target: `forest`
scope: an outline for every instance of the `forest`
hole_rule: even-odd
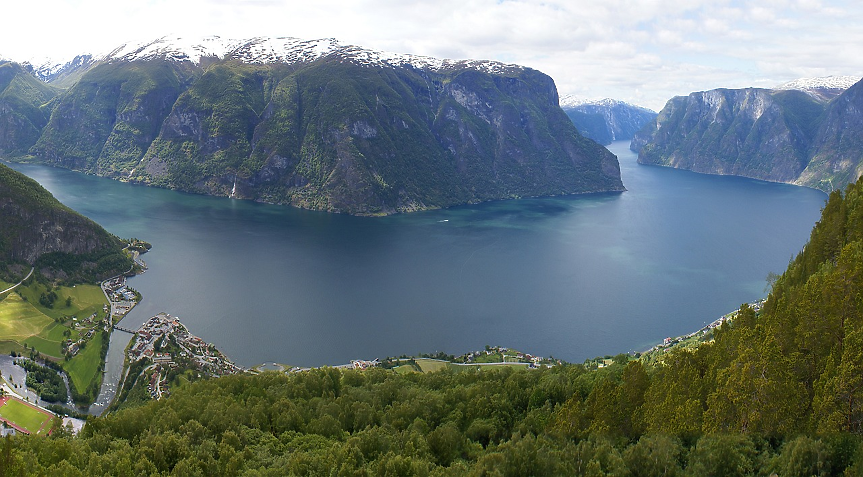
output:
[[[177,389],[170,398],[90,419],[79,437],[73,437],[60,427],[47,439],[18,436],[0,442],[1,475],[425,475],[508,476],[537,475],[863,475],[863,239],[863,180],[831,194],[806,246],[775,281],[764,306],[757,312],[744,304],[734,320],[716,329],[714,340],[693,349],[675,349],[647,365],[633,356],[618,355],[611,365],[594,371],[576,363],[537,370],[496,370],[399,374],[388,370],[344,371],[326,368],[288,375],[274,372],[205,380]]]

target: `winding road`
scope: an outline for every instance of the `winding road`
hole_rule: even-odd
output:
[[[30,277],[33,273],[35,269],[34,267],[31,267],[31,269],[27,276],[22,279],[21,281],[14,285],[2,291],[0,291],[0,294],[2,294],[13,290],[19,286]]]

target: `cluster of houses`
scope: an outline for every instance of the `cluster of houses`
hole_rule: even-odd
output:
[[[198,370],[214,376],[218,376],[238,373],[244,370],[230,361],[213,346],[208,344],[198,337],[191,334],[185,326],[177,318],[165,313],[160,313],[143,324],[136,333],[135,341],[129,349],[128,354],[131,363],[146,358],[163,367],[175,366],[175,361],[181,358],[192,363]],[[161,343],[161,348],[165,348],[167,344],[171,343],[170,349],[178,355],[175,356],[156,348],[157,341]]]
[[[525,363],[530,363],[531,367],[536,367],[546,359],[542,357],[520,352],[513,350],[511,354],[509,348],[496,346],[494,347],[488,347],[482,351],[478,351],[470,352],[456,359],[468,364],[474,364],[478,358],[495,354],[501,355],[504,363],[508,359],[512,359],[512,362]]]
[[[378,359],[375,359],[371,361],[365,360],[351,360],[352,369],[363,370],[373,367],[377,367],[380,363]]]
[[[82,328],[87,329],[85,334],[76,340],[68,339],[61,343],[61,349],[63,353],[73,357],[79,352],[83,344],[87,342],[92,338],[96,331],[95,324],[96,315],[95,313],[84,319],[80,320],[74,316],[72,318],[72,323],[71,330],[77,330]]]
[[[662,343],[651,348],[648,352],[650,352],[660,348],[667,348],[689,338],[702,335],[716,328],[720,327],[723,323],[736,317],[739,311],[735,310],[722,316],[716,320],[696,331],[685,335],[674,338],[670,337],[665,338]],[[765,299],[761,299],[749,304],[749,305],[755,312],[759,312],[766,301]]]
[[[134,290],[127,287],[125,276],[120,276],[104,281],[101,286],[110,303],[110,314],[113,317],[121,317],[128,313],[137,303],[137,295]],[[109,312],[109,310],[106,306],[105,312]]]
[[[162,369],[160,365],[157,365],[154,370],[147,387],[149,393],[152,398],[157,400],[161,399],[162,394],[161,385],[161,373]]]

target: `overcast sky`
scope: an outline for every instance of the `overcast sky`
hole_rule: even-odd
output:
[[[34,2],[17,1],[4,4],[4,24],[0,32],[0,57],[17,60],[45,57],[68,59],[81,52],[102,53],[131,40],[153,39],[166,35],[248,38],[256,36],[291,36],[306,39],[334,37],[340,42],[380,50],[456,59],[490,59],[532,67],[553,76],[560,93],[596,99],[612,97],[659,111],[670,97],[720,87],[774,86],[801,77],[836,75],[863,76],[863,3],[859,0],[762,0],[756,1],[688,0],[441,0],[418,2],[403,0],[314,0],[310,1],[252,0],[53,0]]]

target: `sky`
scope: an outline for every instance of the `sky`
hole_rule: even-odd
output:
[[[213,35],[238,39],[260,36],[287,36],[305,39],[336,38],[342,45],[356,45],[371,49],[454,59],[489,59],[531,67],[552,76],[560,94],[595,99],[610,97],[659,111],[671,97],[717,88],[770,87],[798,78],[837,75],[863,76],[863,2],[836,0],[449,0],[421,1],[399,0],[341,0],[290,1],[270,0],[45,0],[37,2],[8,2],[4,7],[4,25],[0,32],[0,58],[22,61],[49,58],[65,61],[81,53],[103,54],[127,42],[156,39],[168,35],[207,37]]]

